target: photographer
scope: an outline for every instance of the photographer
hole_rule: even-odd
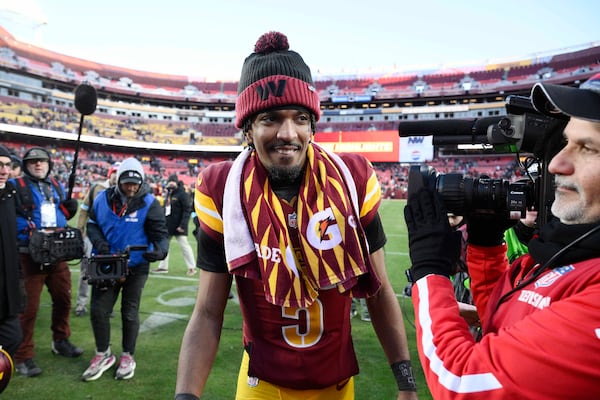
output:
[[[64,188],[49,174],[52,170],[52,161],[49,153],[43,148],[35,147],[28,150],[23,156],[24,176],[9,180],[16,189],[15,205],[17,216],[17,228],[20,264],[23,272],[27,301],[24,313],[19,316],[23,333],[23,340],[15,355],[15,369],[22,375],[29,377],[38,376],[43,371],[34,363],[34,330],[42,288],[46,285],[52,301],[52,320],[51,324],[52,336],[52,353],[68,357],[77,357],[84,353],[82,349],[75,346],[68,340],[71,334],[69,317],[71,309],[71,275],[66,262],[46,263],[35,262],[30,253],[29,243],[31,234],[36,230],[47,228],[62,228],[67,226],[67,221],[76,214],[78,204],[75,199],[64,200]]]
[[[456,239],[448,224],[444,207],[438,194],[422,188],[410,197],[405,210],[412,264],[413,292],[419,354],[430,390],[435,399],[596,399],[600,398],[599,338],[600,314],[600,165],[600,75],[596,75],[578,89],[538,83],[533,87],[531,99],[537,111],[559,118],[570,119],[563,133],[565,141],[548,165],[548,171],[555,176],[555,196],[551,210],[555,218],[544,224],[529,243],[529,253],[519,258],[509,267],[503,237],[504,231],[514,223],[501,216],[470,215],[468,221],[468,240],[467,259],[474,299],[481,318],[483,337],[478,343],[469,335],[468,326],[459,315],[448,275],[457,256]]]
[[[111,352],[110,343],[110,315],[121,292],[122,352],[115,375],[116,379],[131,379],[134,375],[136,365],[134,355],[139,328],[139,310],[142,292],[149,273],[149,263],[164,259],[168,251],[168,233],[163,210],[144,180],[144,169],[136,158],[128,158],[122,162],[117,171],[117,184],[99,193],[88,212],[87,234],[93,245],[93,253],[104,255],[112,254],[123,255],[129,247],[147,246],[146,251],[133,251],[128,254],[129,258],[125,277],[116,282],[95,282],[92,288],[90,314],[97,352],[82,376],[83,381],[92,381],[98,379],[104,372],[115,364],[116,358]]]

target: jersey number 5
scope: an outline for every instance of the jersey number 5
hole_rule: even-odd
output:
[[[298,348],[306,348],[315,345],[321,338],[323,331],[323,306],[318,298],[308,308],[282,307],[282,317],[295,320],[295,324],[282,327],[282,335],[284,339],[290,346]]]

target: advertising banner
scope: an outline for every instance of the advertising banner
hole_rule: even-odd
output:
[[[337,153],[358,153],[364,155],[370,162],[398,162],[400,151],[400,139],[397,131],[349,131],[343,132],[317,132],[315,135],[315,142],[328,150]]]
[[[432,142],[433,136],[417,136],[413,137],[400,137],[400,154],[399,161],[403,163],[419,163],[433,160],[433,144]]]

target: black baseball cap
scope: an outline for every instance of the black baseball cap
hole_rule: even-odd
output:
[[[594,122],[600,122],[600,73],[594,75],[577,88],[575,87],[542,83],[536,83],[533,87],[531,93],[531,101],[536,110],[543,114],[557,118],[563,118],[573,117]]]
[[[119,177],[119,183],[132,183],[140,185],[142,184],[143,180],[142,176],[136,171],[130,170],[126,171],[124,171]]]

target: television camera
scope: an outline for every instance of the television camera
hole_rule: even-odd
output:
[[[110,286],[120,282],[123,282],[126,276],[129,256],[132,251],[145,251],[148,246],[128,246],[123,253],[112,254],[108,255],[94,255],[82,258],[83,270],[89,285],[93,284],[99,286]]]
[[[408,183],[408,196],[424,186],[436,191],[441,197],[448,211],[458,215],[466,215],[472,213],[505,213],[508,217],[516,219],[524,217],[526,210],[538,210],[538,227],[549,221],[551,215],[550,208],[554,199],[553,184],[553,176],[547,172],[547,164],[562,147],[562,132],[568,121],[546,116],[535,110],[529,97],[517,96],[508,96],[505,103],[506,116],[466,120],[451,119],[447,120],[399,122],[399,133],[400,137],[417,136],[433,136],[433,145],[462,144],[474,144],[491,145],[495,153],[514,153],[526,178],[515,182],[485,177],[473,178],[454,173],[442,174],[425,165],[410,167]],[[521,154],[528,155],[524,164],[521,160]]]

